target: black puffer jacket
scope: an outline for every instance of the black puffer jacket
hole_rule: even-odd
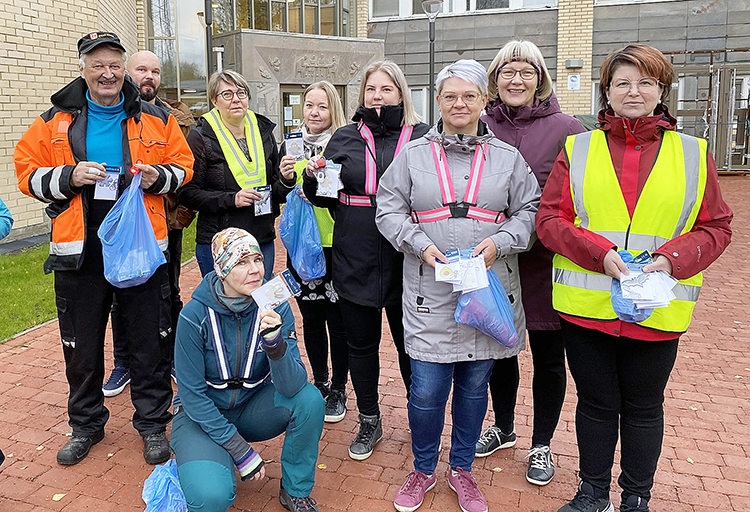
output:
[[[334,288],[341,297],[360,305],[379,308],[399,304],[401,300],[403,256],[380,233],[375,224],[376,207],[347,206],[336,199],[316,197],[317,181],[305,175],[303,186],[305,194],[315,206],[329,208],[335,220],[333,239],[333,255],[332,268]],[[362,119],[374,135],[378,182],[393,160],[400,134],[403,115],[403,105],[381,107],[380,117],[374,109],[359,107],[353,118],[354,122],[337,130],[332,137],[324,153],[324,157],[342,165],[343,193],[350,195],[365,196],[365,142],[357,128],[357,123]],[[410,140],[422,137],[429,129],[428,125],[421,123],[415,126]]]
[[[180,203],[198,212],[196,239],[197,244],[210,244],[214,234],[228,227],[236,227],[244,229],[252,234],[261,245],[275,240],[274,220],[280,213],[279,204],[293,186],[294,182],[284,183],[279,174],[279,154],[273,131],[275,124],[262,115],[256,114],[262,138],[266,165],[266,184],[272,187],[273,215],[255,216],[253,206],[239,208],[235,207],[235,195],[241,190],[226,161],[215,133],[207,121],[201,117],[196,128],[186,137],[195,158],[193,181],[179,190]]]

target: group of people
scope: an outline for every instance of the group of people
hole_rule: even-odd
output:
[[[341,421],[347,413],[346,383],[350,375],[360,422],[348,452],[355,461],[369,458],[384,435],[378,390],[383,314],[385,310],[406,392],[414,467],[393,499],[398,512],[414,512],[435,484],[447,400],[453,390],[448,482],[464,512],[485,512],[488,505],[472,474],[473,460],[515,445],[514,412],[519,381],[518,355],[529,341],[533,362],[533,428],[526,480],[545,486],[556,472],[551,444],[566,390],[565,355],[578,392],[576,419],[580,464],[578,493],[558,512],[614,512],[609,496],[615,445],[621,439],[621,512],[646,512],[662,440],[664,389],[701,286],[700,274],[730,243],[732,213],[721,197],[715,164],[703,141],[679,133],[664,103],[673,79],[672,66],[657,49],[634,43],[612,53],[602,64],[600,128],[591,132],[560,110],[542,54],[532,42],[510,41],[487,68],[470,59],[446,65],[435,79],[440,120],[432,127],[419,121],[403,71],[392,61],[376,61],[364,71],[354,122],[347,124],[336,88],[326,81],[313,83],[303,92],[302,161],[278,148],[271,120],[249,109],[250,87],[241,75],[229,69],[212,74],[207,88],[213,107],[184,138],[173,115],[146,95],[153,89],[136,71],[124,76],[124,49],[113,33],[84,35],[79,44],[81,76],[52,97],[53,108],[39,117],[17,145],[15,158],[20,190],[46,203],[54,225],[46,271],[55,271],[55,290],[70,393],[68,409],[73,436],[58,453],[59,464],[77,464],[103,436],[107,415],[102,392],[104,331],[113,297],[126,319],[122,339],[129,352],[135,427],[143,437],[146,461],[163,461],[166,423],[173,420],[171,444],[189,510],[225,512],[235,500],[238,479],[264,479],[264,459],[249,444],[284,434],[279,499],[288,511],[319,510],[311,495],[323,423]],[[175,310],[166,264],[143,285],[119,290],[104,280],[97,228],[114,202],[94,198],[94,187],[105,175],[105,164],[141,171],[146,204],[160,248],[169,252],[164,194],[177,192],[179,204],[197,212],[196,256],[203,279],[185,307]],[[287,303],[261,311],[250,295],[272,277],[276,217],[290,192],[312,203],[326,262],[325,276],[304,282],[287,261],[303,290],[297,299],[313,382],[309,382],[297,343],[295,320]],[[434,268],[451,249],[467,249],[498,276],[511,304],[518,341],[512,349],[454,318],[460,293],[435,277]],[[654,255],[644,272],[664,271],[679,280],[672,303],[638,324],[619,320],[611,305],[610,286],[629,270],[617,250]],[[329,161],[341,166],[338,198],[319,196],[319,176]],[[482,432],[490,391],[495,421]],[[170,413],[172,356],[178,389]],[[132,179],[129,171],[119,177],[120,194]],[[177,337],[161,336],[159,330],[175,325]]]

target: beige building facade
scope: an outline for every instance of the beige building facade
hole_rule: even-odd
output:
[[[92,31],[106,30],[118,33],[129,54],[149,48],[161,57],[163,69],[162,96],[182,100],[192,107],[197,117],[211,106],[206,97],[205,30],[202,0],[5,0],[0,7],[0,195],[15,219],[13,230],[5,242],[49,232],[50,225],[42,203],[22,194],[18,189],[13,160],[14,146],[35,118],[50,107],[50,96],[79,75],[76,43],[81,36]],[[338,86],[346,103],[359,83],[357,73],[373,59],[383,57],[383,41],[366,39],[368,2],[349,0],[321,2],[316,9],[293,10],[294,3],[271,0],[214,0],[214,47],[221,48],[222,65],[248,74],[253,89],[250,107],[274,120],[279,125],[277,136],[290,121],[284,118],[284,100],[293,101],[322,72]],[[259,16],[258,6],[267,7],[268,17]],[[319,69],[317,62],[335,64]],[[295,111],[291,122],[297,122],[301,116]],[[336,11],[326,10],[331,5],[337,6]],[[264,44],[267,51],[257,51]],[[272,53],[277,59],[266,59]]]

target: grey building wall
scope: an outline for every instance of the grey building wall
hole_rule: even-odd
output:
[[[687,0],[643,3],[630,3],[626,1],[618,5],[596,6],[594,10],[593,61],[592,79],[599,78],[599,67],[608,53],[631,42],[641,42],[652,45],[665,52],[682,51],[739,49],[750,47],[750,0]],[[461,58],[473,58],[485,65],[489,64],[501,46],[510,39],[519,38],[530,40],[540,47],[552,77],[556,81],[557,8],[487,13],[468,13],[457,15],[440,15],[436,25],[436,73],[444,65]],[[369,22],[370,38],[383,39],[385,43],[385,55],[402,66],[411,87],[428,86],[429,39],[426,16],[408,18]],[[750,52],[737,52],[714,56],[714,62],[735,62],[750,63]],[[708,64],[709,55],[674,56],[675,64]]]
[[[383,58],[383,41],[372,39],[333,37],[251,30],[246,29],[214,36],[214,46],[224,46],[223,67],[241,72],[250,85],[251,99],[248,105],[252,110],[268,117],[277,125],[275,136],[280,141],[281,109],[280,85],[296,85],[305,86],[320,80],[327,80],[335,85],[345,87],[347,118],[351,117],[356,109],[362,72],[371,62]]]
[[[598,79],[600,66],[608,53],[629,43],[635,41],[654,46],[664,52],[690,52],[712,50],[732,50],[750,48],[750,0],[692,0],[688,1],[604,6],[596,7],[594,11],[593,58],[593,78]],[[714,55],[714,64],[733,63],[750,63],[750,52],[718,53]],[[709,64],[709,54],[674,55],[673,60],[676,65],[694,65]]]
[[[492,61],[500,47],[509,40],[516,38],[528,39],[537,44],[542,52],[553,79],[556,77],[557,9],[536,9],[501,13],[468,13],[438,17],[436,22],[435,61],[436,73],[445,65],[462,58],[474,59],[486,66]],[[386,57],[393,60],[402,67],[410,87],[428,87],[429,61],[429,25],[425,16],[410,18],[371,22],[369,37],[384,40]]]

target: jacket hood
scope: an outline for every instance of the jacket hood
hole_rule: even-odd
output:
[[[218,300],[214,290],[216,283],[220,280],[213,270],[206,275],[196,288],[192,295],[192,299],[196,300],[202,304],[209,307],[222,314],[232,314],[228,308]]]
[[[398,105],[391,105],[381,106],[379,115],[375,108],[367,108],[361,105],[355,113],[352,119],[356,124],[361,120],[368,126],[375,136],[381,136],[390,131],[396,131],[401,130],[404,112],[402,103]]]
[[[86,94],[88,90],[88,86],[82,77],[78,77],[51,96],[51,101],[53,105],[62,111],[67,112],[78,111],[87,106]],[[139,89],[128,75],[125,75],[122,90],[124,97],[124,109],[128,118],[134,117],[139,120],[141,109],[141,101]]]
[[[559,103],[553,92],[545,101],[535,97],[534,103],[530,106],[511,107],[501,101],[499,97],[489,103],[486,110],[487,114],[498,123],[507,122],[515,122],[532,121],[536,119],[559,113],[561,113]]]
[[[659,103],[655,109],[653,116],[645,116],[630,120],[615,115],[614,111],[610,108],[601,110],[598,117],[601,129],[616,137],[625,139],[625,131],[630,130],[637,140],[651,140],[659,137],[664,130],[676,130],[676,119],[670,114],[666,105]]]
[[[424,136],[429,140],[437,142],[446,147],[451,145],[466,146],[471,146],[479,144],[484,144],[490,141],[494,136],[488,129],[486,124],[481,120],[478,121],[478,126],[477,135],[467,135],[463,134],[453,135],[447,135],[443,133],[443,122],[441,118],[437,124],[430,129],[428,133]]]

